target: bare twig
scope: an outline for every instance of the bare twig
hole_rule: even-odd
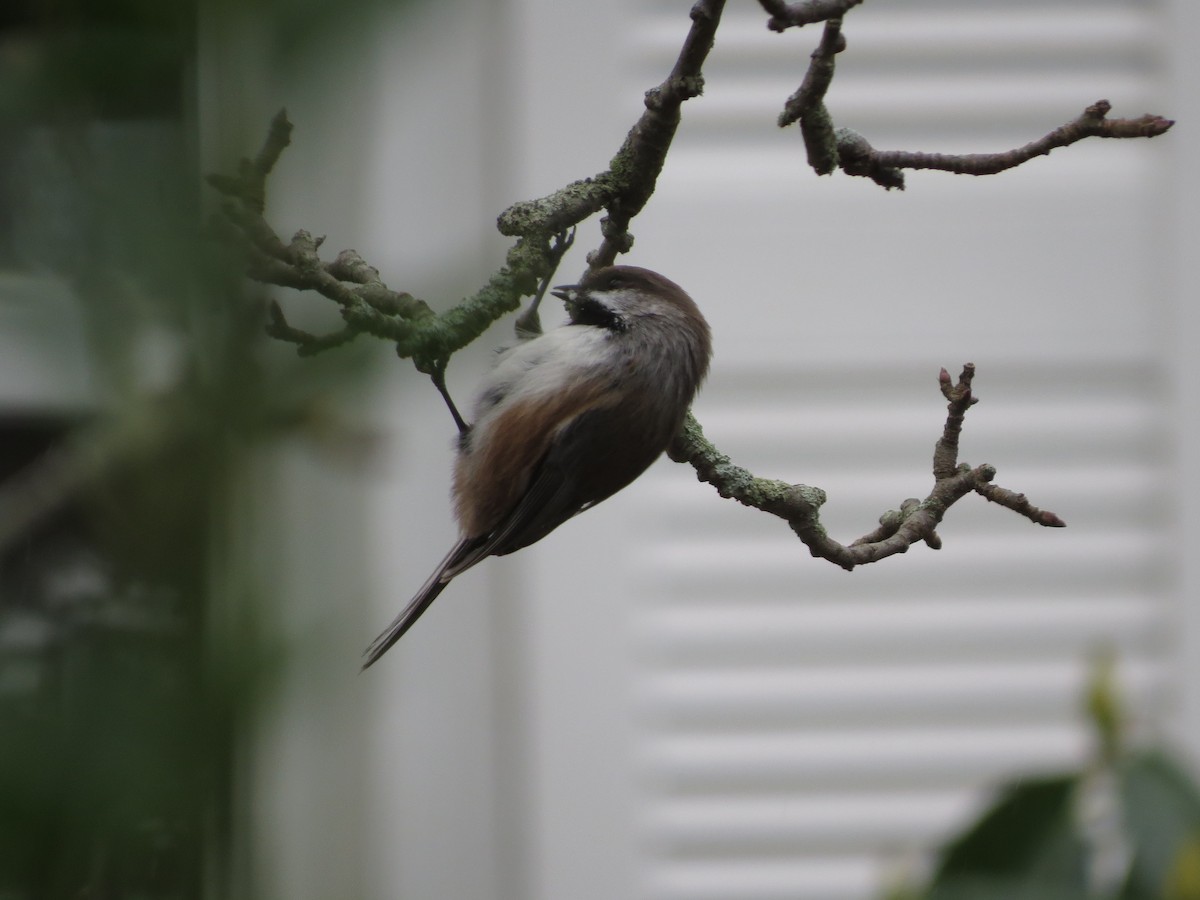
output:
[[[947,415],[942,436],[935,446],[933,462],[933,476],[938,479],[949,477],[954,474],[958,466],[959,437],[967,410],[979,400],[973,395],[971,387],[976,370],[972,363],[966,363],[956,384],[944,367],[939,371],[939,384],[942,394],[948,400]]]
[[[272,300],[268,305],[268,321],[265,327],[267,335],[281,341],[297,345],[297,351],[302,356],[311,356],[324,351],[351,342],[360,332],[348,326],[324,335],[316,335],[293,327],[288,323],[282,310],[278,303]]]
[[[517,318],[514,324],[514,330],[518,340],[526,340],[540,335],[543,331],[540,318],[539,307],[563,257],[574,244],[575,236],[575,228],[558,233],[550,250],[551,270],[544,275],[533,298],[526,308]]]
[[[1035,523],[1048,527],[1065,527],[1066,523],[1056,514],[1050,511],[1040,509],[1029,502],[1024,494],[1014,492],[993,484],[982,484],[975,487],[976,492],[985,498],[1028,518]]]
[[[819,176],[829,174],[838,166],[837,144],[832,120],[824,103],[824,98],[833,78],[835,67],[835,55],[845,49],[846,41],[841,32],[841,18],[833,18],[826,22],[821,42],[811,56],[811,62],[800,87],[788,100],[778,120],[779,127],[785,127],[798,120],[807,150],[809,164]]]
[[[461,415],[448,390],[445,380],[445,373],[447,361],[443,360],[435,361],[426,368],[418,363],[418,369],[429,375],[432,382],[445,403],[458,429],[460,436],[465,436],[470,430],[470,426]]]
[[[885,187],[904,189],[902,169],[931,169],[978,176],[996,174],[1089,137],[1118,138],[1149,138],[1164,134],[1175,122],[1158,115],[1150,114],[1131,119],[1107,119],[1112,105],[1106,100],[1100,100],[1088,107],[1078,118],[1019,148],[997,153],[955,155],[902,151],[877,151],[860,135],[847,129],[838,129],[838,149],[842,167],[848,174],[868,177]]]
[[[293,126],[288,119],[285,109],[281,109],[273,118],[265,141],[253,160],[244,158],[240,161],[238,175],[233,177],[217,174],[209,175],[207,181],[224,195],[239,198],[249,210],[261,214],[265,209],[265,187],[266,179],[286,147],[290,145]]]
[[[840,17],[848,10],[860,4],[863,0],[805,0],[789,3],[782,0],[760,0],[760,4],[771,16],[767,24],[770,29],[777,32],[782,32],[791,27],[800,27],[805,25]]]

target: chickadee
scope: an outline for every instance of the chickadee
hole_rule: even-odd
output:
[[[589,273],[579,284],[554,288],[552,293],[564,301],[569,314],[568,324],[504,351],[476,395],[473,426],[460,436],[453,481],[453,502],[462,537],[406,607],[365,652],[364,670],[381,657],[414,623],[453,578],[488,556],[508,554],[538,541],[567,520],[607,498],[633,481],[665,450],[677,431],[708,369],[711,352],[710,328],[692,299],[677,284],[649,269],[616,265]]]

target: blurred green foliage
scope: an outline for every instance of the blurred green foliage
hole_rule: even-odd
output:
[[[263,354],[263,302],[244,284],[238,258],[207,235],[195,116],[197,5],[187,0],[5,0],[0,6],[0,327],[5,309],[21,305],[11,286],[37,283],[37,296],[62,296],[67,316],[31,308],[57,331],[82,334],[82,343],[5,338],[38,350],[40,367],[89,372],[84,397],[45,408],[0,408],[0,898],[190,898],[225,895],[233,816],[233,759],[261,666],[253,611],[271,580],[246,578],[247,565],[259,566],[245,510],[254,507],[252,462],[262,443],[305,424],[316,378],[328,385],[331,370],[307,361],[293,368]],[[257,12],[267,19],[275,53],[300,52],[334,16],[354,16],[351,5],[278,1],[206,4],[204,15]],[[354,354],[343,354],[336,373],[359,372]]]
[[[909,886],[892,893],[892,900],[1129,900],[1200,900],[1200,789],[1183,768],[1161,749],[1125,749],[1120,726],[1125,719],[1117,697],[1114,660],[1106,653],[1096,661],[1084,703],[1095,736],[1096,756],[1081,771],[1020,779],[1002,787],[996,799],[973,824],[943,847],[929,882],[920,888]]]

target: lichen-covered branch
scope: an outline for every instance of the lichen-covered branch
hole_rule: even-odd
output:
[[[268,333],[297,345],[301,353],[318,353],[366,333],[395,343],[400,356],[413,359],[420,371],[432,372],[443,366],[452,354],[476,339],[494,320],[518,308],[521,298],[535,294],[552,274],[563,253],[561,236],[591,215],[606,209],[602,225],[603,243],[588,257],[591,266],[605,266],[633,245],[627,225],[652,196],[680,119],[680,104],[700,93],[703,86],[702,65],[711,50],[725,0],[699,0],[691,10],[692,24],[673,69],[661,84],[647,92],[644,111],[604,173],[572,183],[545,198],[515,204],[497,218],[500,232],[517,238],[505,263],[476,294],[439,315],[423,301],[388,288],[373,269],[353,251],[344,251],[332,262],[323,262],[317,253],[322,240],[301,230],[285,245],[264,218],[267,178],[290,138],[292,127],[283,110],[274,118],[265,143],[254,160],[242,160],[237,176],[209,175],[209,183],[229,199],[222,210],[241,234],[249,276],[260,282],[319,293],[337,304],[346,325],[329,335],[311,335],[289,327],[280,309],[273,310]],[[521,323],[527,329],[533,320],[530,316]]]
[[[285,244],[265,221],[266,179],[290,139],[291,125],[282,111],[273,122],[264,145],[252,160],[243,160],[236,176],[212,176],[209,181],[226,196],[225,216],[238,232],[250,276],[264,283],[317,292],[338,306],[344,326],[323,336],[292,328],[277,305],[270,307],[267,330],[273,337],[295,344],[302,354],[318,353],[367,334],[394,342],[400,355],[411,359],[443,395],[460,431],[468,428],[445,389],[445,366],[453,353],[475,339],[500,316],[516,309],[523,296],[536,297],[515,325],[521,338],[540,331],[537,306],[579,223],[602,211],[600,245],[587,256],[590,267],[607,266],[633,246],[629,225],[652,197],[680,122],[683,102],[700,95],[704,86],[703,67],[713,47],[725,0],[697,0],[690,11],[691,24],[670,74],[645,95],[644,110],[603,172],[571,183],[542,198],[515,203],[497,217],[498,230],[515,239],[503,266],[474,294],[438,315],[425,301],[387,287],[376,270],[351,249],[326,262],[319,256],[322,240],[300,230]],[[925,499],[909,499],[880,517],[878,526],[847,545],[828,536],[818,516],[826,495],[818,488],[760,478],[735,464],[706,439],[698,422],[691,416],[669,452],[673,459],[693,465],[700,479],[714,485],[721,495],[784,519],[814,555],[848,569],[906,551],[914,542],[940,548],[937,529],[949,507],[974,492],[1043,526],[1062,527],[1059,516],[1034,506],[1024,495],[993,484],[997,471],[990,465],[970,466],[959,461],[959,439],[967,410],[977,402],[972,390],[974,367],[968,364],[956,381],[943,369],[938,379],[947,403],[947,417],[933,454],[933,484]],[[811,167],[819,174],[841,171],[870,178],[886,188],[904,188],[904,169],[933,169],[972,175],[995,174],[1088,137],[1143,138],[1165,133],[1174,123],[1159,116],[1109,120],[1110,104],[1099,100],[1076,119],[1025,146],[1000,153],[961,155],[875,150],[864,136],[836,125],[825,99],[835,74],[835,56],[846,49],[843,17],[863,0],[759,0],[774,32],[824,21],[824,30],[799,88],[786,102],[778,125],[799,124]]]
[[[551,246],[553,234],[532,233],[518,240],[510,250],[505,263],[478,292],[438,316],[425,301],[387,287],[377,271],[352,250],[344,250],[331,261],[322,261],[319,252],[323,239],[301,229],[285,244],[265,219],[266,180],[284,148],[289,144],[292,127],[283,109],[273,119],[266,140],[254,160],[242,159],[237,176],[210,175],[207,181],[227,198],[222,210],[226,221],[238,232],[238,247],[245,256],[248,276],[262,283],[318,293],[337,304],[345,325],[329,335],[311,335],[290,327],[278,308],[272,310],[267,333],[298,345],[300,353],[313,354],[345,343],[362,333],[394,342],[400,356],[413,359],[423,371],[430,371],[477,337],[497,318],[518,308],[521,298],[534,292],[540,281],[551,273],[556,259]]]
[[[634,239],[628,230],[629,223],[644,207],[655,188],[680,121],[682,103],[703,93],[702,67],[713,45],[725,3],[721,0],[698,0],[690,10],[692,24],[671,72],[663,82],[645,93],[644,111],[613,158],[607,170],[591,178],[576,181],[546,197],[515,204],[498,217],[498,229],[507,236],[557,233],[604,209],[608,213],[601,221],[603,241],[587,258],[593,269],[613,264],[618,254],[629,252]]]
[[[943,432],[935,446],[933,461],[934,484],[924,500],[906,499],[899,508],[881,515],[879,527],[847,545],[830,538],[820,521],[819,512],[827,497],[819,488],[757,477],[732,461],[707,440],[699,423],[690,414],[669,452],[672,459],[692,465],[699,480],[712,484],[721,496],[784,519],[814,556],[828,560],[848,570],[904,552],[917,541],[939,550],[942,542],[936,530],[949,507],[974,491],[1021,514],[1040,525],[1060,527],[1065,524],[1057,515],[1034,508],[1024,497],[991,484],[997,472],[990,464],[973,467],[958,462],[958,438],[966,411],[977,401],[970,390],[975,368],[968,363],[955,384],[943,368],[938,379],[949,406]]]

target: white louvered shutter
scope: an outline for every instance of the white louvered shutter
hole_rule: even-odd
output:
[[[993,179],[911,172],[903,195],[843,176],[817,180],[805,166],[798,134],[773,126],[782,102],[798,83],[819,30],[769,34],[757,3],[730,3],[709,64],[705,97],[689,103],[661,188],[635,227],[633,262],[665,271],[690,290],[713,322],[717,357],[696,412],[717,446],[760,475],[821,486],[830,493],[824,520],[842,541],[869,530],[879,513],[929,489],[930,454],[944,415],[936,371],[977,363],[980,404],[967,415],[962,458],[999,467],[998,481],[1065,517],[1067,530],[1046,530],[972,497],[946,517],[942,552],[923,549],[848,574],[810,557],[782,523],[722,500],[681,467],[661,462],[636,487],[566,527],[522,563],[530,568],[529,692],[532,880],[538,897],[757,900],[873,897],[981,807],[989,785],[1014,774],[1077,765],[1090,752],[1079,700],[1090,652],[1115,647],[1132,712],[1152,732],[1173,712],[1165,482],[1164,301],[1154,275],[1162,142],[1087,142]],[[932,2],[867,3],[846,18],[848,43],[828,103],[839,124],[860,129],[877,147],[970,153],[1012,148],[1042,135],[1105,96],[1120,116],[1158,110],[1164,89],[1154,50],[1163,28],[1154,4]],[[624,6],[638,24],[609,31],[625,68],[619,121],[632,121],[640,93],[667,72],[687,25],[687,0]]]

